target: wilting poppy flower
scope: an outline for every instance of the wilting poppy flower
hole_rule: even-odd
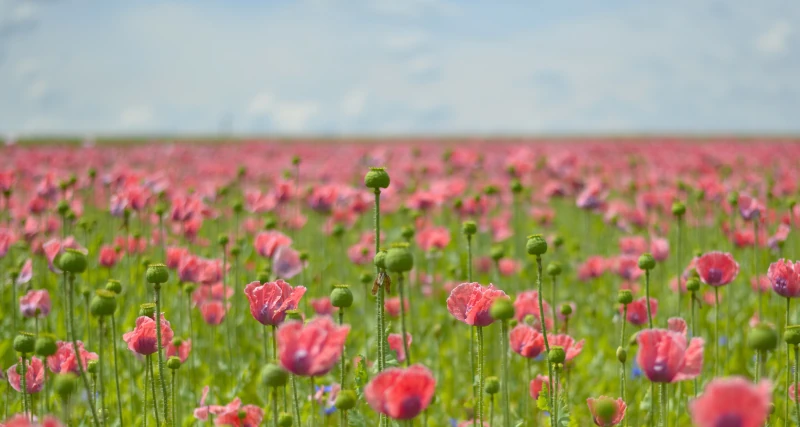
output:
[[[758,384],[754,384],[742,377],[714,378],[706,387],[701,396],[690,403],[690,410],[694,424],[699,427],[718,427],[722,426],[751,427],[762,427],[770,414],[772,387],[770,381],[762,381]]]
[[[794,298],[800,296],[800,263],[794,263],[785,259],[781,259],[769,265],[767,277],[772,285],[773,290],[779,295],[788,298]]]
[[[548,335],[548,344],[551,346],[557,346],[561,347],[565,350],[566,356],[565,362],[569,362],[581,353],[585,340],[581,340],[576,342],[573,338],[565,334],[556,334],[554,335]]]
[[[534,379],[530,381],[529,388],[529,393],[532,399],[538,400],[539,395],[545,386],[549,388],[549,377],[542,375],[537,375]]]
[[[191,339],[187,340],[181,340],[179,345],[175,345],[175,340],[172,341],[166,346],[165,351],[167,358],[174,356],[179,357],[181,363],[185,363],[192,349],[192,343]]]
[[[269,282],[262,284],[257,281],[249,283],[244,290],[249,302],[251,315],[262,324],[276,326],[283,322],[287,310],[296,309],[299,301],[306,291],[306,287],[300,286],[292,287],[288,283],[279,279],[273,282]]]
[[[47,358],[47,365],[52,372],[57,374],[72,373],[78,375],[79,371],[73,345],[71,342],[57,341],[57,350],[55,354]],[[80,340],[77,343],[81,358],[82,365],[84,372],[87,368],[89,360],[98,360],[98,354],[85,350],[84,345]]]
[[[431,372],[426,367],[417,364],[405,369],[391,368],[383,371],[373,378],[364,389],[365,398],[372,409],[389,417],[398,420],[411,420],[428,407],[435,391],[436,382]]]
[[[739,265],[729,253],[715,251],[703,255],[697,259],[695,268],[702,282],[712,286],[720,286],[727,285],[735,279],[739,272]]]
[[[599,398],[587,398],[587,404],[592,415],[594,421],[597,426],[608,427],[619,424],[625,416],[627,407],[624,401],[620,397],[616,400],[601,395]],[[598,410],[601,406],[607,406],[607,408],[612,410],[606,413],[602,413]]]
[[[278,249],[283,246],[289,246],[293,243],[291,238],[278,231],[272,230],[262,232],[257,235],[254,242],[254,247],[257,253],[263,257],[271,259]]]
[[[403,362],[406,360],[406,356],[404,346],[401,338],[401,334],[393,334],[388,334],[387,339],[390,350],[395,351],[397,356],[396,358],[398,362]],[[412,342],[412,337],[410,333],[406,333],[406,343],[410,346]]]
[[[256,427],[260,426],[263,419],[263,410],[255,405],[242,405],[241,400],[237,397],[228,404],[224,406],[218,405],[205,405],[209,389],[207,385],[203,390],[199,407],[193,411],[194,417],[199,420],[204,421],[208,420],[210,414],[214,416],[214,424],[218,426],[249,427]]]
[[[314,318],[304,326],[301,322],[289,322],[282,325],[277,332],[277,338],[280,364],[288,371],[301,376],[317,376],[326,374],[335,366],[343,350],[343,347],[350,329],[350,325],[336,326],[328,316]]]
[[[386,298],[384,305],[384,308],[387,316],[395,318],[400,316],[400,297],[392,297],[390,298]],[[403,310],[408,311],[409,309],[409,303],[408,299],[404,299],[403,304],[404,302]]]
[[[648,323],[647,310],[647,297],[642,297],[630,303],[627,307],[627,315],[626,320],[633,325],[640,326]],[[658,301],[654,298],[650,297],[650,306],[651,316],[655,318],[658,308]],[[621,314],[623,311],[623,307],[619,308]]]
[[[123,339],[128,345],[129,350],[142,355],[150,355],[156,353],[158,349],[157,340],[156,321],[147,316],[139,316],[136,321],[136,325],[133,331],[123,334]],[[163,347],[169,346],[173,338],[173,332],[169,322],[161,315],[161,343]]]
[[[494,321],[489,312],[492,304],[496,298],[508,298],[506,294],[502,290],[496,289],[491,283],[485,288],[478,283],[474,282],[472,283],[462,283],[453,290],[447,300],[447,307],[449,312],[457,319],[471,326],[487,326],[493,323]]]
[[[532,359],[538,357],[545,349],[543,335],[538,331],[532,327],[524,324],[519,324],[511,330],[509,337],[510,349],[524,357]]]
[[[32,290],[20,298],[19,303],[20,311],[24,317],[30,318],[35,317],[43,318],[49,315],[51,308],[51,301],[49,293],[47,290]]]
[[[681,322],[674,321],[670,322],[671,330],[657,329],[646,329],[637,334],[639,349],[636,361],[650,381],[664,383],[676,382],[694,378],[700,374],[702,368],[704,340],[696,337],[687,342],[685,322]]]
[[[43,389],[44,385],[44,376],[45,374],[43,362],[38,357],[31,357],[26,363],[25,381],[26,393],[31,394],[37,393]],[[18,363],[11,366],[7,371],[8,381],[14,390],[21,392],[21,376],[22,368]]]

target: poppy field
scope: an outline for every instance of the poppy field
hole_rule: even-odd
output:
[[[800,425],[798,391],[800,356],[800,272],[800,244],[793,229],[800,220],[800,144],[790,139],[654,138],[534,140],[243,141],[224,143],[162,143],[77,145],[51,144],[0,147],[0,374],[0,427],[152,426],[379,426],[664,426],[747,427]]]

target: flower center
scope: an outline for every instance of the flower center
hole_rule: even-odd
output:
[[[722,415],[718,418],[716,423],[715,423],[714,427],[741,427],[744,425],[742,419],[740,415],[735,413],[730,413]]]
[[[710,268],[708,272],[707,279],[708,283],[714,285],[714,284],[718,284],[720,283],[722,279],[723,273],[720,269],[714,268]]]

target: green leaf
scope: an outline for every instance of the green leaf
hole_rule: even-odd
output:
[[[546,388],[543,388],[540,392],[537,401],[537,408],[542,411],[550,411],[549,399],[548,394]]]
[[[366,427],[366,422],[363,416],[359,411],[355,409],[348,411],[348,425],[351,427]]]
[[[368,380],[368,375],[365,361],[366,359],[364,355],[359,355],[360,358],[355,371],[354,376],[355,384],[359,389],[363,387],[367,384]]]

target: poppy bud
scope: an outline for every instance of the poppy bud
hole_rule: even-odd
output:
[[[307,261],[308,261],[310,255],[309,254],[307,251],[300,251],[299,253],[299,257],[300,261],[304,263]]]
[[[58,347],[54,336],[49,334],[42,334],[36,339],[35,344],[34,353],[39,356],[44,357],[48,357],[53,355],[57,353]]]
[[[699,290],[700,286],[700,281],[695,277],[689,277],[691,278],[687,279],[686,284],[687,291],[691,292],[695,292]]]
[[[747,337],[747,341],[750,348],[759,351],[770,351],[776,348],[778,341],[778,335],[774,328],[765,323],[760,323],[750,330]]]
[[[674,216],[679,218],[685,215],[686,209],[685,205],[681,202],[674,202],[672,206],[671,211]]]
[[[153,303],[146,303],[140,305],[139,316],[144,316],[153,318],[155,313],[156,305]]]
[[[356,406],[357,400],[356,393],[352,390],[341,390],[338,394],[335,403],[335,407],[340,410],[348,410],[352,409]]]
[[[564,242],[563,236],[557,235],[553,238],[553,246],[556,248],[558,248],[562,246]]]
[[[796,206],[797,202],[796,199],[792,198],[789,198],[786,202],[788,207],[791,209],[792,209]]]
[[[401,231],[401,235],[404,240],[409,241],[413,238],[415,234],[415,230],[413,227],[409,226],[404,226]]]
[[[183,344],[184,340],[178,337],[174,337],[172,341],[173,346],[178,347],[179,347]]]
[[[363,273],[359,276],[359,280],[361,284],[368,284],[372,282],[373,280],[372,275],[371,275],[367,273]]]
[[[484,389],[485,392],[490,395],[495,394],[499,391],[500,387],[500,383],[499,379],[495,376],[491,376],[486,378]]]
[[[394,244],[388,251],[385,258],[385,266],[388,271],[398,273],[408,272],[413,268],[414,262],[413,256],[409,249],[407,244]]]
[[[35,348],[35,338],[33,334],[26,332],[21,332],[13,339],[13,346],[14,350],[20,353],[26,354],[34,352]]]
[[[508,322],[510,330],[517,326],[519,322],[518,323],[517,319],[512,319]]]
[[[288,310],[284,313],[286,313],[285,321],[298,321],[303,322],[303,318],[299,311],[297,310]]]
[[[594,416],[596,420],[600,421],[600,425],[612,425],[614,417],[617,413],[617,405],[612,399],[608,398],[598,398],[594,403]]]
[[[83,273],[87,267],[87,256],[78,250],[68,248],[61,255],[59,259],[59,267],[63,270],[70,273],[77,274]]]
[[[643,253],[638,260],[638,265],[640,269],[645,270],[651,270],[655,268],[656,264],[655,260],[652,255],[653,254],[647,253]]]
[[[546,273],[551,276],[557,276],[561,274],[562,270],[561,264],[557,262],[553,261],[555,262],[550,262],[546,268]]]
[[[238,246],[234,246],[230,251],[230,255],[235,258],[239,256],[241,254],[241,250]]]
[[[59,215],[64,216],[68,212],[70,208],[68,203],[64,200],[62,200],[58,203],[57,207],[57,211]]]
[[[174,370],[178,370],[181,366],[181,361],[179,357],[177,356],[172,356],[167,359],[166,365],[169,369]]]
[[[98,372],[98,361],[96,360],[89,360],[87,363],[87,372],[91,374],[94,374]]]
[[[53,386],[56,393],[65,401],[75,392],[77,385],[76,380],[76,376],[70,372],[66,374],[60,374],[55,377],[53,382]]]
[[[114,292],[107,290],[96,290],[95,294],[90,303],[90,311],[92,315],[97,317],[113,315],[117,306],[116,299],[116,295]]]
[[[551,346],[548,355],[548,359],[550,363],[557,364],[565,363],[564,362],[566,358],[566,354],[564,348],[559,346]]]
[[[493,246],[490,251],[490,255],[492,259],[496,262],[503,258],[505,254],[505,249],[501,246]]]
[[[335,238],[340,238],[344,235],[345,231],[345,228],[340,224],[335,224],[332,229],[331,235]]]
[[[233,212],[237,213],[238,214],[243,212],[244,208],[242,201],[238,200],[234,202],[232,206]]]
[[[794,345],[800,345],[800,326],[796,325],[792,325],[787,327],[784,333],[784,340],[787,344]]]
[[[484,187],[484,194],[488,195],[489,196],[497,194],[499,191],[499,189],[495,186],[490,184]]]
[[[266,271],[262,271],[258,273],[257,280],[261,283],[263,284],[269,282],[269,273],[265,272]]]
[[[518,180],[514,180],[511,184],[510,188],[513,194],[518,194],[522,192],[523,188],[522,184]]]
[[[547,243],[541,234],[536,234],[528,236],[526,245],[526,249],[529,255],[541,256],[547,252]]]
[[[184,286],[184,291],[187,295],[191,295],[196,289],[196,284],[192,283],[189,283]]]
[[[491,317],[497,320],[507,320],[513,318],[515,310],[511,301],[507,298],[497,298],[492,304],[490,308],[490,313]]]
[[[475,222],[473,221],[465,221],[462,225],[462,231],[464,235],[470,236],[476,234],[477,230],[477,226]]]
[[[560,312],[563,316],[567,317],[571,315],[573,311],[572,306],[569,304],[564,303],[566,304],[562,304],[560,308]]]
[[[331,303],[334,307],[345,308],[352,306],[353,302],[353,295],[350,290],[348,285],[334,285],[334,288],[331,293],[330,296]]]
[[[732,191],[732,192],[728,194],[727,199],[728,203],[733,207],[735,207],[738,205],[739,193],[736,191]]]
[[[376,254],[373,259],[373,264],[377,267],[382,270],[386,270],[386,266],[385,262],[387,253],[385,250],[381,249]]]
[[[277,221],[273,218],[267,218],[265,222],[264,229],[267,230],[272,230],[276,228],[277,226]]]
[[[621,346],[617,348],[616,353],[617,358],[620,363],[625,363],[627,359],[627,351]]]
[[[283,387],[287,383],[288,379],[288,372],[283,369],[277,365],[273,364],[267,364],[262,371],[262,378],[265,384],[269,387]]]
[[[364,177],[364,183],[366,187],[371,189],[378,190],[387,188],[390,184],[390,178],[386,170],[382,167],[371,167]]]
[[[105,289],[115,293],[116,294],[120,294],[122,290],[122,288],[121,283],[117,280],[113,279],[109,279],[105,287]]]
[[[155,212],[158,217],[162,217],[166,212],[167,208],[166,207],[163,203],[158,203],[155,208]]]
[[[293,418],[289,413],[283,412],[279,415],[278,426],[281,427],[291,427],[293,423]]]
[[[87,172],[88,176],[90,179],[94,179],[96,176],[97,172],[95,168],[94,167],[90,167]]]
[[[146,279],[148,283],[156,284],[160,284],[165,283],[169,280],[169,272],[165,264],[151,264],[147,267],[146,274]]]
[[[217,240],[219,245],[222,246],[226,246],[229,242],[229,238],[228,236],[224,234],[220,234]]]
[[[633,302],[633,296],[631,291],[627,289],[623,289],[618,291],[618,297],[617,299],[618,303],[625,305],[629,304]]]

